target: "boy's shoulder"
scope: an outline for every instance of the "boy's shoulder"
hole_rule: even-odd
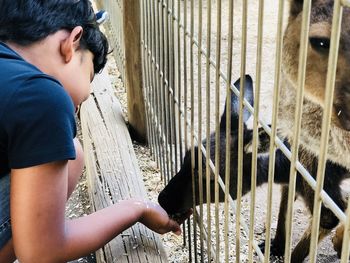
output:
[[[14,51],[5,45],[0,43],[0,121],[4,115],[10,112],[13,117],[13,111],[24,114],[34,114],[39,111],[55,111],[62,109],[68,114],[74,114],[74,106],[71,98],[60,83],[60,82],[48,75],[43,73],[37,68],[24,60]]]
[[[18,82],[25,81],[43,78],[55,82],[59,85],[61,84],[58,81],[51,77],[45,74],[36,67],[26,61],[17,53],[5,44],[1,42],[0,43],[0,82],[3,87],[7,82],[15,83],[17,80]]]
[[[17,53],[4,44],[0,42],[0,104],[4,107],[15,102],[21,102],[21,100],[36,102],[44,106],[43,103],[53,104],[62,103],[66,106],[73,107],[71,98],[64,89],[60,82],[48,75],[41,72],[38,68],[22,59]]]

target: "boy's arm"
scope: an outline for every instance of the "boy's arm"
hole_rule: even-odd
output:
[[[13,239],[16,255],[21,262],[63,262],[83,256],[95,251],[128,227],[139,221],[157,232],[162,233],[171,231],[179,233],[180,229],[179,225],[168,217],[164,210],[157,205],[134,199],[122,201],[109,207],[82,218],[71,220],[65,220],[65,205],[67,198],[68,174],[67,161],[62,161],[21,169],[13,169],[11,175],[11,217],[13,229]]]

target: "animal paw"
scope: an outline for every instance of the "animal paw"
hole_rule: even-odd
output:
[[[278,242],[274,240],[272,240],[271,243],[270,251],[270,255],[274,257],[283,257],[284,255],[284,242]],[[263,242],[259,244],[259,246],[262,252],[265,253],[265,241],[263,241]]]

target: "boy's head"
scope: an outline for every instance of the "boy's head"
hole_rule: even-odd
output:
[[[60,30],[64,30],[71,31],[78,26],[81,26],[83,30],[79,43],[79,49],[88,50],[93,54],[94,73],[98,73],[103,68],[106,62],[106,56],[108,52],[108,43],[106,38],[97,25],[95,15],[89,0],[0,0],[0,41],[12,43],[23,46],[28,46],[39,41],[44,39],[48,36],[53,34]]]

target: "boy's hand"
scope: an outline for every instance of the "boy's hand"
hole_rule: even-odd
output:
[[[145,208],[143,212],[139,221],[140,222],[152,230],[160,234],[163,234],[171,231],[177,235],[181,235],[181,230],[180,225],[186,218],[178,222],[170,218],[164,209],[160,206],[158,204],[147,201],[144,202]]]

